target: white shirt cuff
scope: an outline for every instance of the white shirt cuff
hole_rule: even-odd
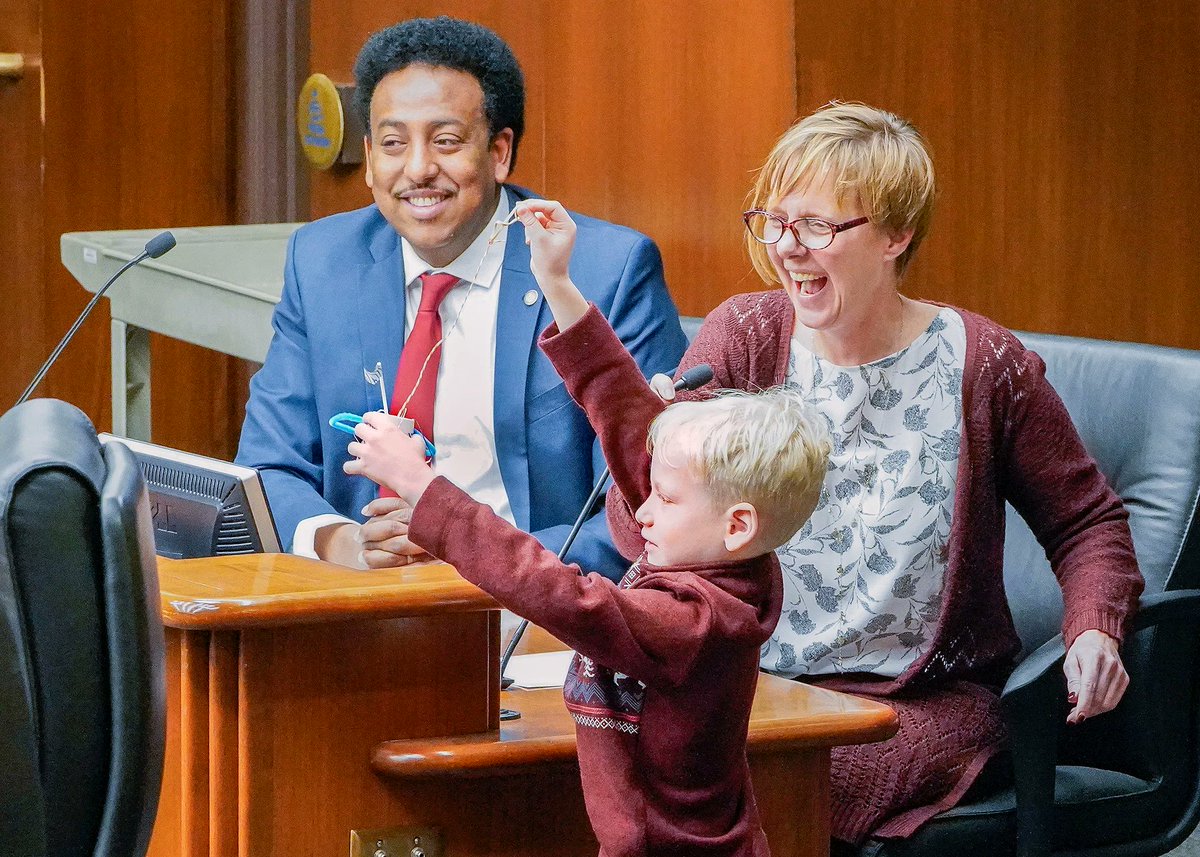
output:
[[[338,523],[346,523],[357,524],[353,520],[337,514],[323,514],[304,519],[298,523],[294,533],[291,554],[308,558],[319,559],[315,550],[315,533],[321,528],[328,525]]]

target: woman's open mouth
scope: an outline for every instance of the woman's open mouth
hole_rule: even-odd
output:
[[[791,273],[790,275],[794,285],[798,293],[803,296],[813,296],[819,293],[827,284],[828,280],[827,276],[807,273]]]

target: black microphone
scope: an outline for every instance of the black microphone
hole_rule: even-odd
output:
[[[172,232],[166,231],[159,234],[146,243],[142,252],[123,266],[97,291],[22,394],[14,406],[19,405],[27,400],[95,306],[108,289],[124,272],[148,258],[158,258],[170,250],[177,244]]]
[[[573,543],[585,520],[589,517],[610,474],[610,469],[606,466],[582,508],[562,547],[556,557],[562,562]],[[714,372],[710,365],[706,363],[697,365],[685,371],[673,385],[673,389],[678,392],[694,390],[713,380]],[[528,619],[523,619],[503,653],[500,666],[501,688],[505,689],[513,683],[512,679],[505,678],[504,674],[517,646],[529,624]],[[501,709],[501,719],[516,719],[520,715],[508,709]]]
[[[692,367],[684,372],[674,386],[674,391],[687,391],[694,390],[710,382],[714,376],[714,372],[710,364],[704,363]]]

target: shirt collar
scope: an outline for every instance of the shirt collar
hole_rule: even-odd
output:
[[[510,207],[507,189],[502,187],[494,214],[484,229],[461,255],[442,268],[434,268],[420,257],[404,236],[400,237],[407,288],[413,286],[420,276],[433,270],[448,273],[466,282],[477,276],[476,287],[490,287],[496,280],[504,258],[506,248],[507,228],[501,229],[494,243],[488,248],[488,240],[495,229],[494,222],[508,218]],[[484,258],[482,266],[479,261]]]

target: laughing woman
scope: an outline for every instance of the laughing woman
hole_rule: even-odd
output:
[[[901,294],[902,277],[930,226],[935,187],[932,162],[916,128],[893,114],[863,105],[834,103],[799,121],[780,138],[757,179],[745,224],[752,264],[773,290],[735,296],[709,315],[679,370],[709,362],[717,373],[711,387],[758,389],[784,383],[800,387],[827,419],[835,444],[819,505],[809,522],[779,552],[787,597],[778,630],[763,650],[761,666],[771,672],[887,701],[900,715],[898,735],[879,744],[833,750],[833,831],[843,841],[909,836],[931,816],[957,802],[1004,740],[997,694],[1020,648],[1002,588],[1004,501],[1019,510],[1046,550],[1064,595],[1070,723],[1100,714],[1116,706],[1128,682],[1117,648],[1142,587],[1123,506],[1083,447],[1057,394],[1044,377],[1044,363],[1004,328],[970,311],[913,299]]]

